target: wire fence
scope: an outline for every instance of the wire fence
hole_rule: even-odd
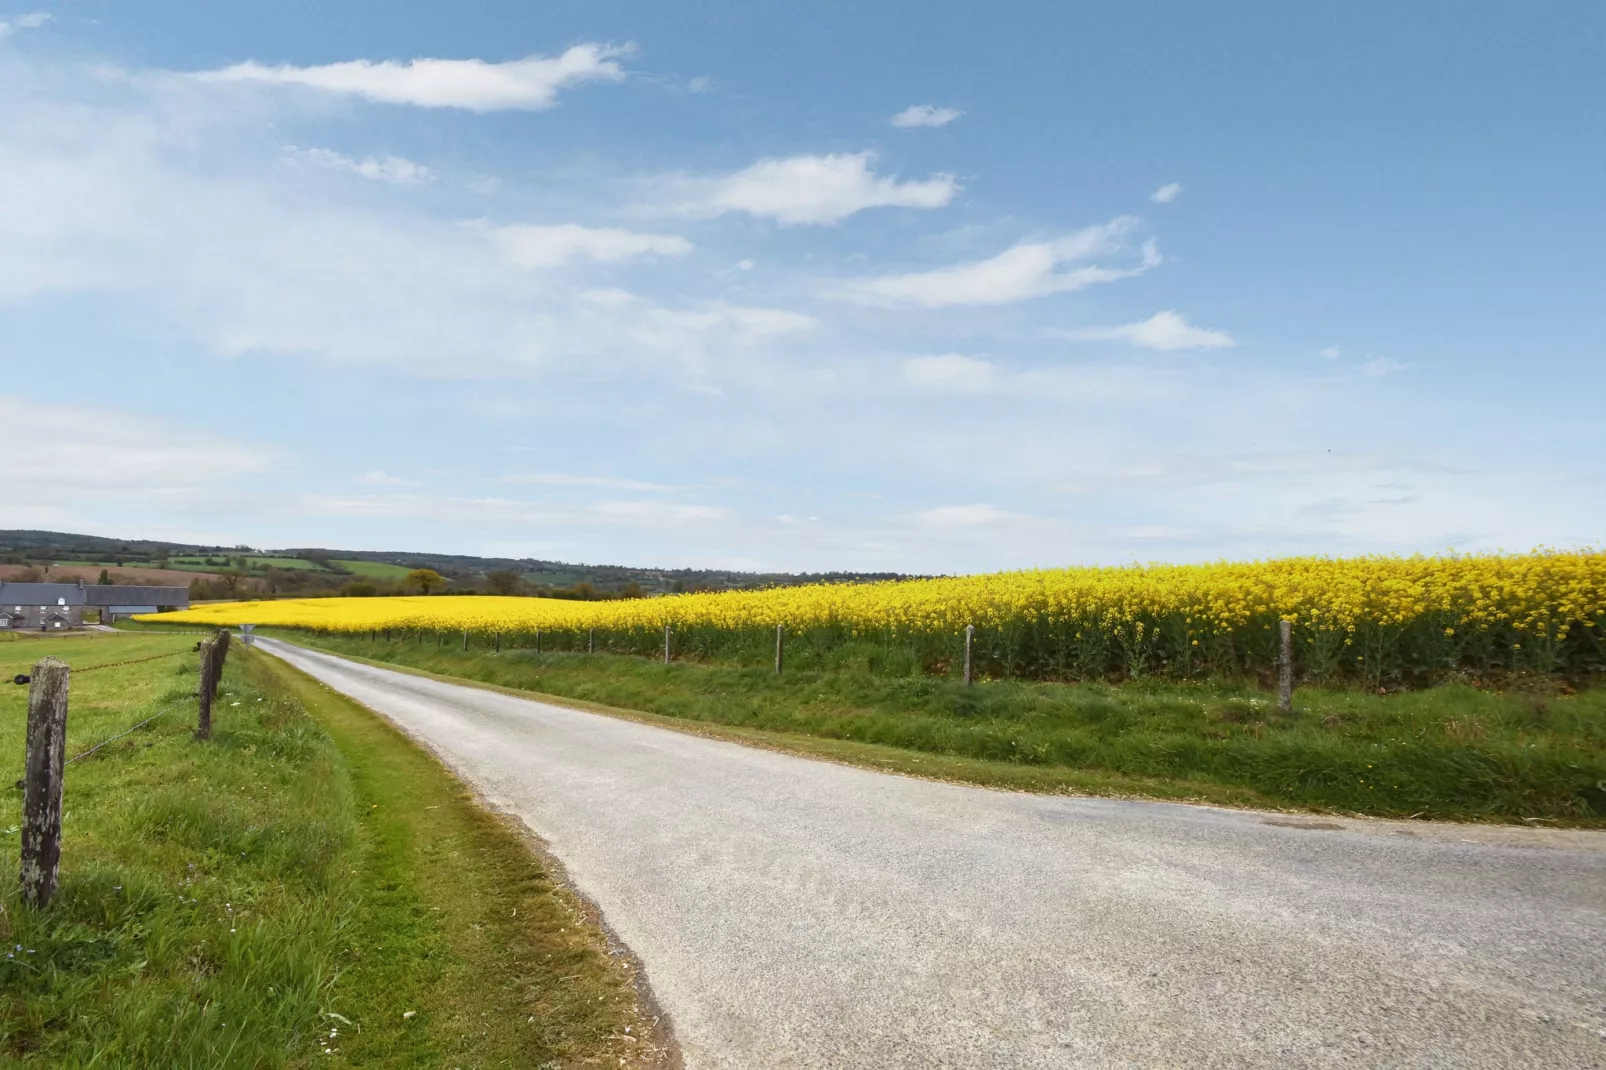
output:
[[[67,765],[80,759],[88,757],[106,746],[131,734],[156,720],[173,709],[185,703],[191,696],[185,696],[171,702],[156,713],[130,727],[122,732],[108,738],[81,752],[66,759],[63,764]]]

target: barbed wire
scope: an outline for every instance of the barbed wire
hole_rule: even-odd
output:
[[[184,703],[191,696],[185,696],[171,702],[156,713],[116,735],[102,741],[82,752],[67,759],[63,764],[64,766],[92,754],[110,744],[129,735],[162,716],[167,712]]]
[[[150,656],[79,668],[70,666],[72,674],[78,674],[91,671],[141,663],[191,652],[194,652],[187,648]]]

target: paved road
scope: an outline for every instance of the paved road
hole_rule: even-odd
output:
[[[585,712],[383,670],[263,640],[261,645],[394,721],[540,835],[642,963],[692,1068],[1384,1067],[1606,1068],[1606,834],[1551,835],[1551,846],[1459,842],[1478,833],[1445,826],[1309,828],[1331,822],[1168,804],[1021,795],[903,778],[767,752]],[[1513,833],[1484,832],[1482,839],[1538,843]]]

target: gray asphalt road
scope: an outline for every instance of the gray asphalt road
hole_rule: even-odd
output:
[[[1525,835],[1451,827],[1328,822],[1169,804],[1030,796],[907,779],[757,750],[608,717],[409,676],[265,641],[262,646],[391,719],[538,833],[641,961],[692,1068],[1291,1067],[1606,1067],[1606,859],[1602,834]]]

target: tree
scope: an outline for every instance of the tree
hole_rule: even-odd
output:
[[[524,586],[524,581],[520,574],[512,570],[495,570],[486,575],[486,586],[488,591],[493,594],[507,596],[520,594]]]
[[[371,582],[359,580],[347,583],[341,588],[341,595],[348,597],[375,597],[378,592],[377,585]]]
[[[427,568],[419,568],[408,573],[404,580],[404,585],[411,590],[416,590],[427,596],[445,585],[446,581],[438,572]]]
[[[96,585],[111,585],[112,582],[107,569],[102,568]]]

